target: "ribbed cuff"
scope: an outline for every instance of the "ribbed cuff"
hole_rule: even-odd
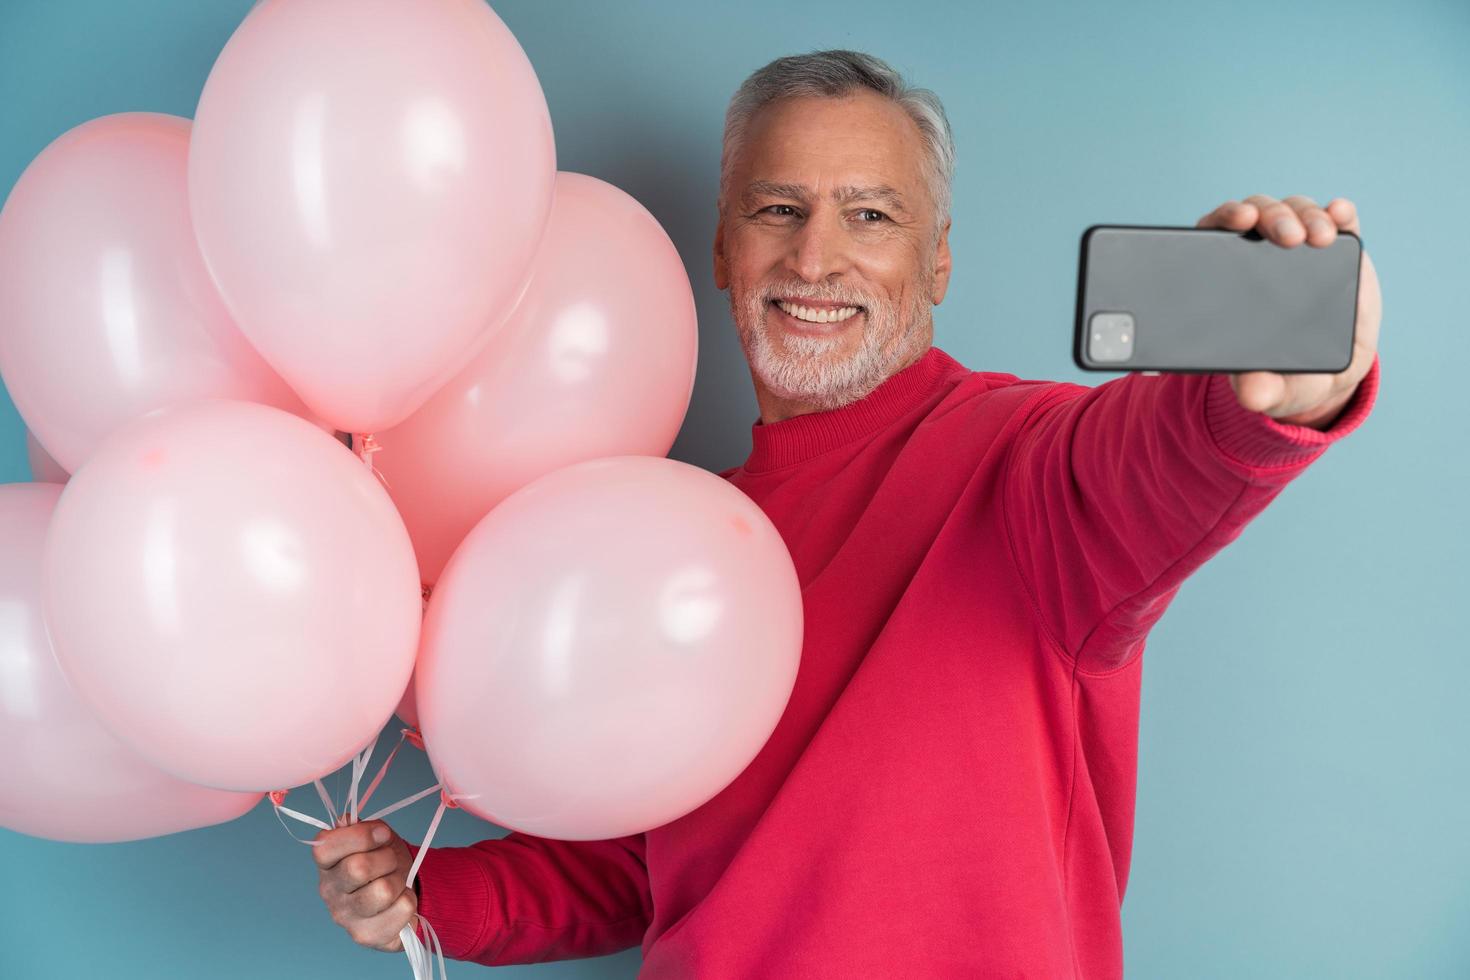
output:
[[[1300,425],[1280,422],[1261,412],[1252,411],[1241,406],[1227,374],[1212,374],[1207,384],[1205,403],[1206,424],[1217,447],[1233,464],[1255,470],[1268,470],[1299,466],[1321,454],[1325,448],[1355,430],[1369,414],[1376,399],[1379,382],[1379,360],[1376,354],[1372,365],[1331,427],[1323,431]]]
[[[483,865],[467,848],[431,848],[420,866],[416,882],[419,893],[418,914],[432,924],[446,957],[463,960],[473,958],[482,948],[493,919],[500,914],[493,888]],[[415,857],[420,847],[411,843],[407,846]]]

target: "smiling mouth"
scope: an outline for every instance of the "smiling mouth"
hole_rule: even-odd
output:
[[[789,302],[779,299],[773,299],[769,303],[794,319],[805,323],[818,324],[832,324],[844,322],[863,312],[865,308],[856,305],[837,307],[828,307],[806,306]]]

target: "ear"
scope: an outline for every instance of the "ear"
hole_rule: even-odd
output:
[[[941,231],[936,245],[933,288],[931,298],[933,305],[939,305],[942,301],[947,290],[952,266],[952,259],[948,242],[948,235],[952,222],[947,218]]]
[[[720,215],[714,237],[713,252],[713,271],[716,288],[722,291],[729,287],[729,271],[728,262],[725,251],[725,223],[723,210]]]

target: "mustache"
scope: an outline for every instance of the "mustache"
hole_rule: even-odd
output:
[[[877,305],[878,301],[862,291],[843,286],[824,286],[803,282],[788,282],[767,285],[760,288],[758,294],[763,305],[779,298],[839,303],[851,306],[860,306],[866,309]]]

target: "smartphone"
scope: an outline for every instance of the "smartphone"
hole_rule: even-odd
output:
[[[1340,230],[1331,246],[1284,248],[1254,232],[1162,226],[1092,225],[1082,234],[1073,361],[1088,371],[1236,372],[1262,370],[1284,373],[1337,373],[1347,368],[1352,357],[1361,248],[1359,236]]]

